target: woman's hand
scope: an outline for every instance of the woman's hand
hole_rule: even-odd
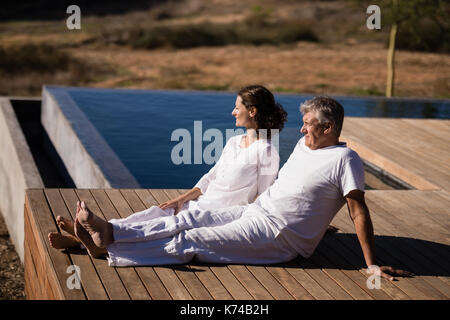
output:
[[[176,215],[181,209],[186,201],[185,201],[184,197],[181,196],[176,198],[165,202],[158,206],[163,210],[169,208],[175,208],[175,210],[174,214]]]
[[[175,215],[181,210],[184,204],[185,203],[189,201],[197,199],[202,193],[200,189],[196,187],[194,187],[194,188],[190,190],[176,198],[165,202],[160,205],[159,207],[164,210],[164,209],[169,208],[175,208]]]

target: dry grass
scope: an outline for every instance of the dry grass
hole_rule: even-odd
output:
[[[230,46],[214,48],[197,48],[185,50],[134,50],[127,48],[81,50],[69,49],[70,53],[82,60],[100,60],[126,71],[120,77],[111,77],[93,85],[101,87],[159,88],[230,90],[236,91],[241,87],[250,83],[262,83],[274,91],[283,92],[345,94],[363,95],[382,94],[385,88],[386,70],[386,49],[381,44],[336,44],[328,45],[300,42],[294,45],[281,47],[265,46]],[[449,55],[398,51],[396,59],[397,76],[396,81],[396,91],[398,96],[448,97],[450,78],[450,59]]]
[[[1,44],[8,47],[32,43],[39,44],[46,43],[66,53],[72,58],[88,65],[88,75],[79,68],[62,68],[46,73],[31,71],[9,74],[8,81],[0,81],[0,95],[38,95],[43,84],[76,85],[98,87],[109,87],[217,90],[235,90],[250,83],[261,83],[278,92],[319,93],[350,95],[382,95],[385,89],[386,75],[386,50],[385,45],[387,30],[380,32],[369,32],[365,27],[365,21],[358,8],[349,7],[347,1],[283,1],[267,0],[242,2],[235,0],[212,0],[207,2],[198,0],[180,0],[181,2],[168,2],[149,11],[130,12],[126,14],[82,18],[82,31],[67,31],[64,27],[64,21],[0,23]],[[147,30],[156,26],[170,28],[185,26],[202,25],[208,22],[212,25],[232,25],[277,23],[296,19],[311,27],[312,31],[319,37],[320,43],[297,42],[281,45],[230,45],[179,49],[159,48],[154,50],[134,49],[129,46],[110,45],[114,42],[114,30],[118,30],[127,39],[127,32],[135,28]],[[444,98],[449,98],[450,76],[450,59],[448,54],[439,54],[398,51],[396,58],[396,95]],[[102,38],[108,31],[113,41]],[[345,15],[345,24],[341,23]]]

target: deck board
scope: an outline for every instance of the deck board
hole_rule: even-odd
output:
[[[348,141],[350,147],[356,151],[364,158],[419,189],[437,189],[450,190],[450,162],[448,161],[450,153],[450,120],[397,119],[371,118],[355,118],[347,117],[342,134],[343,140]],[[421,128],[427,128],[427,131],[422,131]]]
[[[416,277],[392,282],[382,279],[382,289],[374,291],[367,288],[366,283],[368,276],[363,269],[364,263],[361,250],[354,232],[354,227],[344,207],[331,223],[339,228],[339,233],[325,236],[315,253],[310,259],[299,258],[286,264],[269,266],[221,265],[201,265],[194,263],[182,266],[167,266],[128,268],[110,268],[106,260],[92,259],[85,254],[61,251],[49,248],[43,235],[48,231],[58,231],[55,219],[58,214],[68,218],[73,217],[77,200],[83,200],[97,214],[107,219],[125,217],[150,205],[168,200],[168,194],[165,190],[65,189],[27,190],[31,212],[50,216],[39,236],[32,240],[26,250],[35,251],[51,260],[51,264],[31,260],[29,273],[42,274],[55,265],[48,252],[52,251],[54,261],[59,261],[58,273],[59,285],[54,284],[45,279],[27,285],[27,293],[34,296],[46,295],[58,299],[58,293],[63,291],[67,277],[65,270],[68,265],[75,264],[81,266],[82,289],[76,298],[97,299],[242,299],[249,300],[280,299],[284,300],[297,299],[450,299],[450,266],[441,259],[449,256],[448,235],[443,228],[444,220],[431,218],[439,210],[448,216],[448,211],[435,204],[428,206],[421,199],[422,191],[426,197],[430,194],[446,203],[446,197],[440,195],[438,191],[424,191],[414,190],[414,195],[398,200],[396,195],[410,191],[367,191],[367,201],[375,228],[377,256],[381,263],[408,269],[416,273]],[[430,234],[422,225],[426,223],[436,233]],[[71,290],[59,298],[70,299]],[[33,242],[40,242],[40,249]],[[38,230],[30,230],[34,235]]]
[[[126,299],[138,300],[145,299],[166,300],[175,299],[198,300],[260,300],[269,299],[290,300],[294,299],[393,300],[407,300],[450,299],[450,161],[450,120],[346,118],[342,137],[361,157],[413,186],[417,190],[372,190],[365,192],[374,227],[376,254],[379,263],[412,271],[417,275],[413,278],[399,278],[395,281],[381,280],[381,289],[369,289],[366,284],[370,276],[366,273],[362,252],[346,207],[341,209],[331,223],[340,229],[336,234],[326,234],[312,257],[308,259],[298,258],[286,263],[266,266],[205,264],[193,262],[185,265],[119,268],[109,267],[106,260],[92,259],[82,250],[57,250],[50,247],[47,238],[48,232],[61,232],[55,221],[58,214],[70,220],[75,217],[76,201],[85,200],[94,213],[107,219],[123,218],[149,207],[160,204],[186,191],[181,189],[33,189],[26,191],[25,218],[25,291],[29,299]],[[69,289],[66,282],[69,276],[66,268],[75,264],[81,268],[81,289]]]

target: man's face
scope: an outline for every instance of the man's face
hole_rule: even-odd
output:
[[[300,131],[305,137],[305,145],[311,149],[314,150],[322,147],[323,143],[327,138],[324,132],[325,128],[321,125],[320,125],[315,112],[311,111],[304,114],[303,119],[303,125]]]

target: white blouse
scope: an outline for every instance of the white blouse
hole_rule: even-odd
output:
[[[278,173],[280,160],[278,152],[270,140],[262,139],[256,141],[246,148],[240,147],[241,141],[246,135],[238,135],[229,139],[224,148],[221,157],[213,167],[198,182],[195,186],[200,189],[203,194],[197,200],[188,202],[189,211],[197,209],[204,210],[214,208],[227,207],[237,205],[245,205],[252,202],[274,182]]]

